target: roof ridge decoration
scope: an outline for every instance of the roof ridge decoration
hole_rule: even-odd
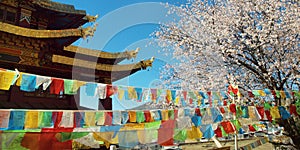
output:
[[[105,58],[110,59],[125,58],[127,59],[136,58],[137,55],[140,50],[140,48],[136,48],[135,50],[127,50],[124,52],[120,52],[112,53],[99,50],[90,49],[76,46],[72,45],[68,46],[63,48],[65,49],[63,50],[67,51],[81,54],[86,55],[92,56],[95,57]]]
[[[0,31],[1,31],[17,35],[26,37],[41,38],[52,38],[71,37],[81,37],[86,38],[89,36],[93,36],[96,29],[97,24],[96,24],[92,27],[83,28],[73,29],[54,30],[44,30],[32,29],[21,27],[6,23],[2,22],[0,22]]]
[[[81,67],[91,69],[106,71],[125,71],[137,69],[141,69],[139,68],[145,69],[148,67],[152,67],[152,64],[154,60],[154,57],[148,60],[144,60],[134,64],[130,64],[120,65],[119,64],[115,65],[101,64],[94,62],[72,58],[64,56],[58,55],[53,55],[52,58],[52,62],[54,63],[58,63],[73,66]]]
[[[97,20],[98,16],[98,14],[94,16],[88,15],[87,15],[83,18],[85,19],[89,22],[95,22]]]
[[[98,23],[95,24],[91,27],[84,28],[80,27],[79,29],[80,29],[82,33],[81,32],[81,36],[85,39],[89,36],[92,37],[94,36],[94,33],[96,30],[97,25],[98,27]]]
[[[140,64],[142,69],[146,69],[148,67],[152,67],[152,65],[154,61],[155,58],[153,57],[151,57],[151,59],[140,61],[140,63],[138,64]]]

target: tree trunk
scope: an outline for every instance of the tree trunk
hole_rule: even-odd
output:
[[[287,136],[289,136],[292,140],[296,149],[300,149],[300,131],[299,126],[295,125],[300,123],[299,117],[297,116],[295,120],[294,117],[289,117],[291,118],[285,119],[286,120],[280,119],[278,120],[278,124],[283,127],[284,127],[284,131],[286,131]]]

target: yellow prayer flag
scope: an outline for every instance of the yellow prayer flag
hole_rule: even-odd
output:
[[[172,97],[171,90],[166,90],[166,97],[167,103],[170,103],[172,99]]]
[[[121,127],[121,131],[123,131],[126,130],[124,131],[129,130],[141,130],[145,129],[145,124],[143,123],[138,124],[134,123],[127,123],[127,125],[126,123],[122,129]]]
[[[249,118],[254,119],[256,118],[255,113],[255,107],[253,106],[249,106],[248,108]]]
[[[169,120],[168,110],[162,110],[161,114],[162,112],[162,120],[164,121]]]
[[[124,96],[125,90],[121,89],[118,89],[117,94],[118,92],[118,99],[121,100],[122,100]]]
[[[261,96],[266,96],[266,93],[262,90],[258,90],[258,92],[260,95]]]
[[[73,87],[74,91],[76,91],[82,86],[86,84],[86,82],[82,81],[75,80]]]
[[[15,78],[17,74],[15,73],[17,72],[2,71],[0,71],[0,89],[3,90],[9,90],[10,86],[12,85]]]
[[[21,85],[22,78],[23,74],[26,74],[22,72],[19,73],[19,78],[17,80],[16,85],[19,86]]]
[[[180,98],[179,95],[177,98],[176,96],[175,102],[176,106],[179,102]]]
[[[279,106],[274,106],[270,108],[270,113],[273,119],[276,119],[281,118],[280,113],[278,107]]]
[[[199,98],[197,101],[197,105],[200,106],[201,104],[201,100]]]
[[[135,87],[128,87],[128,98],[132,100],[135,99],[136,101],[137,98],[137,94],[134,88]]]
[[[280,91],[280,95],[281,99],[285,99],[286,97],[285,92],[284,91]]]
[[[95,126],[96,124],[96,119],[95,112],[85,112],[85,118],[84,118],[86,126]]]
[[[38,128],[38,124],[39,120],[38,121],[39,116],[39,112],[37,111],[28,111],[27,113],[26,111],[25,122],[24,128],[27,129],[36,129]]]
[[[202,133],[198,127],[192,126],[192,129],[191,130],[187,130],[187,138],[190,139],[194,140],[195,139],[201,139],[202,137]]]
[[[134,111],[130,111],[128,112],[129,116],[129,122],[136,122],[136,112]]]

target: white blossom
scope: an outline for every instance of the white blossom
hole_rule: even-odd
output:
[[[254,0],[248,1],[242,0],[190,0],[188,4],[180,7],[170,6],[170,13],[176,13],[180,18],[178,21],[162,26],[160,31],[156,32],[156,36],[159,40],[159,45],[163,48],[163,52],[170,54],[176,59],[178,63],[166,66],[166,70],[162,71],[162,78],[169,87],[179,87],[183,89],[204,90],[216,90],[223,89],[228,81],[227,79],[232,76],[237,84],[246,90],[251,89],[265,88],[274,89],[295,88],[299,88],[300,58],[300,37],[299,33],[300,29],[299,25],[300,21],[299,2],[286,0]],[[172,82],[172,80],[177,80],[181,82]]]

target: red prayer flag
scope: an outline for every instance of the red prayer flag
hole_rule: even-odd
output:
[[[72,132],[73,130],[73,128],[55,128],[57,129],[49,128],[43,128],[41,132],[39,144],[39,150],[53,150],[68,149],[72,149],[72,140],[69,140],[65,142],[61,142],[56,138],[56,134],[60,132]]]
[[[224,114],[225,114],[225,110],[224,107],[219,107],[221,113]]]
[[[238,86],[234,87],[234,86],[230,84],[228,88],[228,93],[229,95],[232,91],[235,95],[237,95],[239,91]]]
[[[216,131],[215,129],[214,132],[216,135],[216,137],[222,137],[222,131],[220,127],[217,127]]]
[[[258,112],[262,119],[261,120],[265,119],[264,118],[265,110],[264,112],[264,107],[261,107],[257,106],[256,108]]]
[[[273,90],[271,92],[274,98],[276,99],[277,95],[276,97],[276,92],[277,91]]]
[[[166,120],[168,121],[163,121],[161,125],[161,127],[162,128],[158,129],[158,144],[164,146],[169,146],[174,145],[174,139],[173,139],[175,124],[175,120]]]
[[[55,78],[51,78],[52,81],[50,87],[50,94],[58,94],[56,95],[60,94],[61,91],[64,91],[64,81],[63,79]]]
[[[227,106],[227,100],[224,100],[223,102],[223,106]]]
[[[52,112],[52,120],[54,124],[54,128],[58,128],[60,123],[62,119],[63,112]]]
[[[229,111],[235,114],[236,112],[236,105],[234,104],[230,104],[229,109],[231,110]]]
[[[177,119],[178,117],[178,109],[174,109],[174,119]]]
[[[182,91],[185,102],[187,99],[187,91]]]
[[[112,85],[106,85],[106,91],[107,89],[106,93],[106,97],[109,97],[114,94],[114,89]]]
[[[42,133],[36,132],[26,132],[21,142],[21,146],[25,147],[26,148],[32,150],[39,150],[39,142],[40,134]]]
[[[104,125],[112,125],[112,121],[113,113],[111,112],[105,112],[105,120]]]
[[[254,132],[257,130],[251,125],[247,125],[249,126],[249,131]]]
[[[225,132],[228,134],[234,133],[235,132],[235,128],[234,127],[230,121],[224,121],[220,123],[222,127],[223,127]]]
[[[290,110],[289,110],[291,115],[293,115],[297,116],[298,114],[296,110],[296,106],[293,104],[290,105]]]
[[[200,108],[196,108],[195,110],[195,114],[198,116],[202,116],[201,113]]]
[[[265,115],[266,113],[267,118],[271,123],[272,121],[272,117],[269,110],[265,110]]]
[[[147,122],[152,122],[153,121],[153,117],[152,119],[151,114],[149,110],[145,110],[144,113],[146,123]]]
[[[248,91],[248,95],[250,98],[254,98],[255,97],[253,93],[251,92],[253,91]]]
[[[189,104],[193,104],[193,99],[191,97],[189,100]]]

